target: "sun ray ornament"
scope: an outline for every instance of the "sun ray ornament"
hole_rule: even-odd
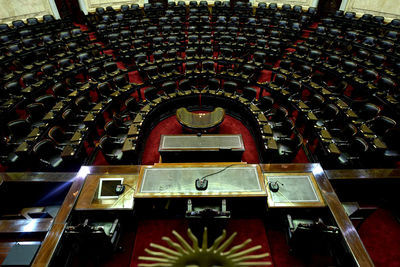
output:
[[[260,260],[270,255],[269,253],[253,254],[252,253],[262,248],[260,244],[246,249],[245,248],[252,240],[248,239],[242,243],[233,247],[228,250],[227,249],[233,241],[237,234],[236,231],[226,240],[226,230],[223,230],[222,234],[215,240],[211,247],[207,247],[208,241],[208,232],[205,226],[203,234],[203,240],[200,248],[199,243],[195,235],[191,231],[188,227],[187,234],[192,242],[192,246],[179,234],[175,230],[171,232],[177,240],[175,243],[170,237],[161,237],[169,246],[164,246],[153,243],[150,243],[150,247],[158,250],[145,249],[146,253],[151,256],[139,256],[139,260],[143,263],[138,264],[139,267],[165,267],[169,266],[178,267],[225,267],[248,266],[265,266],[272,265],[271,261]]]

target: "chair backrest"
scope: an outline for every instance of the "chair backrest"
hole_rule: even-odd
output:
[[[179,82],[179,90],[184,91],[190,91],[192,87],[192,84],[190,80],[188,79],[184,79]]]
[[[237,92],[236,91],[238,88],[238,84],[236,82],[232,81],[225,81],[223,85],[224,92],[225,91],[231,93]]]
[[[20,119],[9,122],[7,125],[12,136],[12,137],[17,139],[23,137],[27,136],[30,132],[31,131],[31,127],[29,123],[25,120]]]
[[[57,144],[63,143],[63,142],[67,141],[65,137],[65,134],[63,129],[59,126],[54,126],[49,130],[48,135],[48,137],[52,140]]]
[[[140,107],[138,103],[134,97],[129,97],[131,98],[128,98],[125,102],[126,109],[130,111],[135,111],[139,110]]]
[[[219,90],[220,88],[220,80],[219,80],[215,78],[210,78],[207,83],[208,85],[209,90]]]
[[[33,151],[35,155],[41,158],[45,158],[44,159],[48,158],[56,153],[56,150],[55,145],[51,139],[47,139],[47,138],[40,141],[33,147]]]
[[[156,99],[158,96],[158,90],[157,88],[153,86],[150,86],[144,90],[144,95],[146,99],[150,101]]]
[[[176,83],[175,81],[166,81],[168,82],[164,82],[161,86],[161,89],[166,93],[168,94],[173,93],[175,92],[177,88]]]
[[[255,90],[253,87],[247,86],[243,88],[243,97],[250,101],[252,101],[256,98],[257,94],[256,88]]]

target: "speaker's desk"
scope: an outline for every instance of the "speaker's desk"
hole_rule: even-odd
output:
[[[245,150],[244,143],[241,134],[181,134],[177,135],[161,135],[159,150],[163,163],[176,162],[202,162],[206,161],[211,162],[241,162],[242,155]]]

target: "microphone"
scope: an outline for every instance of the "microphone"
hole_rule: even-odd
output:
[[[203,191],[205,191],[207,189],[208,185],[208,180],[205,178],[197,178],[195,184],[196,190]]]

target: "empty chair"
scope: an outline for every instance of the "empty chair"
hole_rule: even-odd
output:
[[[125,101],[125,105],[126,109],[125,108],[125,113],[132,113],[137,112],[140,108],[140,107],[137,101],[134,97],[130,97]]]
[[[166,95],[167,93],[167,95],[175,93],[177,89],[177,86],[175,81],[166,81],[168,82],[164,82],[161,86],[161,90],[163,90]]]
[[[257,90],[255,88],[248,86],[247,86],[243,88],[242,93],[242,97],[246,99],[250,102],[254,102],[252,101],[255,100],[257,95]]]
[[[235,94],[238,88],[238,84],[236,82],[230,81],[225,81],[223,85],[223,89],[226,93]]]
[[[55,143],[51,140],[46,138],[37,143],[33,148],[33,153],[36,157],[38,161],[39,165],[39,170],[44,169],[49,169],[58,170],[62,168],[63,166],[63,160],[61,156],[61,150],[56,147]]]
[[[272,97],[268,96],[264,96],[260,98],[260,102],[259,107],[264,111],[270,111],[273,106],[274,102],[274,99]]]
[[[368,122],[367,125],[374,133],[380,136],[383,136],[388,129],[393,128],[396,126],[396,121],[386,116],[378,116]]]
[[[114,142],[113,138],[107,135],[106,135],[101,138],[99,142],[99,146],[104,157],[109,164],[123,164],[123,159],[122,144]]]
[[[27,121],[31,122],[29,123],[34,123],[42,120],[43,117],[46,111],[43,103],[32,103],[26,106],[26,110],[29,116],[28,115]]]
[[[93,105],[85,96],[79,96],[75,101],[75,105],[78,110],[78,111],[86,113],[86,112],[90,111]]]
[[[144,90],[144,96],[147,101],[151,101],[159,97],[158,93],[159,91],[156,87],[152,86],[150,86]]]
[[[383,76],[378,80],[378,82],[377,84],[379,91],[384,92],[394,92],[396,86],[395,82],[391,79],[387,77]]]
[[[395,163],[399,161],[400,159],[400,138],[399,140],[400,132],[400,128],[396,127],[397,128],[392,128],[387,130],[383,136],[383,140],[388,147],[384,152],[384,162],[386,166],[391,167],[395,166]]]
[[[379,115],[381,111],[380,107],[372,103],[364,103],[360,105],[352,105],[353,110],[355,111],[359,118],[360,118],[363,120],[367,121],[372,119]]]
[[[220,89],[220,80],[219,80],[215,78],[209,78],[207,82],[207,88],[208,90],[217,91]]]
[[[338,107],[332,104],[328,104],[319,111],[315,111],[316,116],[320,119],[317,123],[317,126],[321,126],[320,127],[324,126],[328,126],[338,119],[339,111]]]
[[[325,100],[323,96],[319,94],[313,94],[310,99],[311,100],[305,101],[305,104],[312,110],[320,110],[323,106],[325,102]]]
[[[278,152],[278,157],[274,159],[273,158],[273,162],[279,162],[288,163],[292,162],[298,153],[300,149],[303,144],[303,139],[301,135],[300,134],[296,134],[293,138],[278,138],[277,142]]]
[[[50,110],[55,104],[56,102],[56,98],[51,94],[46,94],[41,96],[40,96],[35,99],[35,102],[43,104],[46,111]]]
[[[190,80],[188,79],[184,79],[179,82],[179,91],[183,92],[181,93],[189,94],[192,90],[192,84]]]
[[[342,153],[340,155],[337,160],[340,167],[345,168],[358,168],[366,166],[364,160],[368,159],[369,146],[366,140],[362,138],[358,137],[354,137],[348,143],[344,144],[339,144],[339,148]]]
[[[9,122],[7,125],[10,133],[10,139],[9,143],[18,143],[22,141],[31,131],[31,126],[29,122],[25,120],[20,119]]]
[[[53,126],[48,132],[48,138],[50,138],[56,145],[63,146],[67,145],[73,134],[72,132],[65,132],[64,129],[59,126]]]
[[[124,143],[124,142],[127,137],[129,127],[124,125],[119,125],[115,119],[112,120],[108,121],[104,126],[104,128],[105,134],[112,138],[113,142],[116,143],[120,144]]]

